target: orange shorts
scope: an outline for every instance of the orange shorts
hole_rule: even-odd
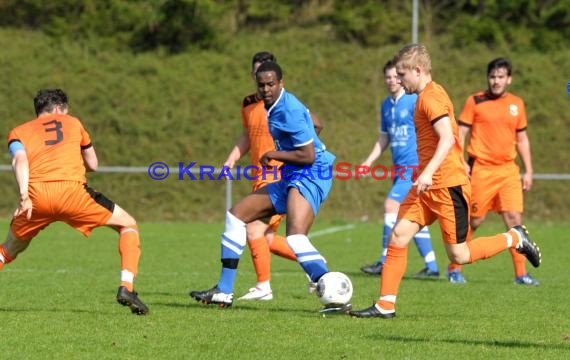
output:
[[[29,195],[33,204],[31,219],[27,221],[25,213],[13,218],[11,224],[11,230],[18,239],[25,240],[30,240],[50,224],[57,221],[62,221],[88,236],[94,228],[105,225],[112,215],[115,204],[100,193],[79,182],[73,181],[53,181],[49,182],[29,183]]]
[[[484,217],[488,211],[502,212],[505,211],[523,212],[523,196],[522,185],[519,166],[514,162],[498,166],[482,165],[475,161],[471,169],[472,196],[471,207],[472,217]]]
[[[410,191],[400,206],[398,215],[398,219],[403,218],[416,223],[421,227],[430,225],[438,219],[442,235],[443,241],[448,244],[456,244],[471,240],[471,232],[469,222],[469,204],[471,192],[470,184],[465,184],[447,188],[433,189],[416,196],[415,187]]]
[[[270,228],[273,232],[277,232],[279,226],[281,221],[284,219],[285,215],[283,214],[276,214],[269,218],[268,221],[262,220],[269,225],[269,230]],[[269,184],[279,180],[260,179],[254,181],[253,186],[252,192],[254,192],[260,188],[264,187]]]

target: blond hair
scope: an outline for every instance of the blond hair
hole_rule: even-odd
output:
[[[431,73],[431,59],[428,51],[426,47],[422,45],[416,44],[409,44],[400,49],[399,51],[395,56],[393,61],[397,66],[399,68],[407,69],[411,69],[417,66],[421,67],[426,73]]]

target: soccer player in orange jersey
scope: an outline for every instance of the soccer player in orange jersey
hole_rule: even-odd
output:
[[[134,279],[137,274],[140,254],[140,243],[138,229],[135,219],[120,207],[100,193],[87,186],[85,171],[96,171],[99,163],[89,135],[80,120],[68,114],[68,97],[62,90],[58,89],[39,90],[33,101],[37,118],[18,126],[11,130],[8,136],[9,150],[12,157],[12,164],[19,191],[20,202],[14,213],[6,240],[0,247],[0,268],[12,261],[29,246],[33,238],[51,223],[58,221],[63,221],[87,236],[94,228],[106,225],[119,233],[119,251],[121,258],[121,273],[120,284],[116,298],[121,305],[128,306],[135,315],[146,315],[149,309],[138,297],[133,285]]]
[[[249,151],[252,165],[255,169],[251,175],[253,179],[253,193],[258,189],[278,180],[282,163],[272,159],[268,166],[262,167],[260,160],[265,153],[275,150],[274,142],[268,127],[267,112],[264,107],[264,102],[257,93],[244,97],[242,109],[242,121],[243,131],[225,162],[224,167],[233,168],[238,160]],[[270,218],[253,221],[247,225],[247,243],[250,250],[257,279],[256,285],[237,300],[272,300],[273,296],[270,284],[270,275],[271,253],[294,261],[298,258],[288,245],[285,237],[275,234],[284,215],[276,215]],[[252,59],[252,77],[255,82],[255,73],[261,64],[268,61],[277,62],[275,57],[271,52],[263,51],[255,54]],[[319,120],[313,114],[312,118],[318,134],[322,127]]]
[[[361,310],[353,310],[348,313],[356,317],[392,318],[396,315],[395,306],[399,286],[407,265],[408,244],[415,234],[423,227],[429,225],[438,219],[447,255],[452,262],[460,264],[470,263],[491,257],[507,249],[513,248],[526,257],[537,268],[541,261],[541,254],[537,245],[531,241],[525,228],[518,224],[504,233],[470,240],[469,209],[471,188],[465,168],[452,102],[443,87],[432,80],[430,55],[424,45],[412,44],[404,47],[399,51],[394,60],[399,78],[407,93],[418,93],[414,117],[417,136],[417,144],[420,170],[411,190],[399,209],[398,219],[391,236],[386,259],[381,276],[380,293],[379,299],[371,307]]]
[[[459,117],[459,143],[463,145],[469,132],[470,136],[467,146],[468,158],[468,170],[471,176],[472,191],[470,224],[473,232],[482,224],[488,211],[492,210],[500,214],[507,229],[521,224],[523,209],[523,192],[531,189],[533,172],[530,145],[527,133],[527,122],[525,105],[522,99],[507,91],[512,79],[512,64],[507,58],[496,58],[487,65],[487,77],[488,87],[486,91],[481,91],[468,97]],[[514,284],[529,285],[540,285],[527,271],[525,257],[511,248],[515,277]],[[517,151],[526,169],[521,178],[519,167],[515,162]]]

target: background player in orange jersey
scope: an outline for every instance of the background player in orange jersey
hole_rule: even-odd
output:
[[[20,202],[15,212],[5,241],[0,247],[0,269],[6,264],[16,259],[19,253],[25,250],[37,234],[53,222],[62,221],[88,236],[94,228],[105,225],[119,232],[119,251],[121,258],[121,279],[116,299],[121,304],[129,307],[134,314],[143,315],[148,314],[148,308],[139,298],[133,287],[134,278],[137,274],[140,254],[140,242],[136,221],[127,212],[100,193],[92,189],[86,184],[85,170],[96,171],[99,163],[89,135],[80,120],[68,114],[68,96],[61,90],[57,89],[39,90],[33,101],[37,118],[18,126],[11,130],[8,136],[9,150],[12,157],[12,164],[19,191]]]
[[[267,112],[264,107],[263,101],[257,92],[244,98],[242,109],[242,119],[243,131],[223,165],[232,168],[241,157],[249,151],[252,165],[255,169],[251,175],[253,182],[253,192],[262,187],[279,180],[279,173],[278,169],[282,166],[281,162],[273,160],[265,167],[265,172],[259,161],[264,154],[275,149],[274,143],[268,127]],[[285,237],[275,234],[284,215],[277,215],[263,220],[257,220],[247,224],[247,243],[250,250],[257,279],[256,285],[237,300],[272,300],[273,296],[270,284],[270,275],[271,253],[291,260],[296,261],[295,254],[288,245]],[[276,62],[275,56],[269,52],[263,51],[255,54],[252,59],[252,77],[254,81],[257,69],[264,62]],[[320,122],[313,113],[312,117],[318,134],[322,128]]]
[[[507,229],[521,224],[523,209],[523,191],[531,190],[533,173],[530,144],[527,134],[527,122],[525,105],[522,99],[507,91],[512,79],[512,64],[507,58],[496,58],[487,64],[487,77],[488,87],[486,91],[481,91],[468,97],[459,117],[459,143],[463,145],[469,132],[470,136],[467,146],[468,158],[468,170],[471,176],[472,191],[470,224],[473,232],[482,224],[488,211],[493,210],[500,214]],[[540,285],[527,271],[525,257],[511,248],[515,274],[514,283],[524,285]],[[514,162],[518,151],[525,169],[521,180],[519,166]]]
[[[414,117],[416,129],[419,161],[419,174],[411,190],[399,209],[398,220],[392,232],[386,259],[381,276],[380,296],[377,302],[367,309],[350,311],[349,314],[356,317],[366,317],[391,318],[395,316],[395,305],[399,286],[406,269],[408,245],[413,236],[424,226],[429,225],[438,220],[447,254],[451,261],[459,264],[470,263],[491,257],[507,249],[513,248],[525,255],[536,268],[540,265],[541,255],[538,246],[530,240],[527,231],[523,226],[517,225],[504,233],[470,240],[469,211],[471,188],[465,169],[452,102],[443,87],[432,80],[430,55],[424,45],[412,44],[402,48],[394,59],[399,78],[407,93],[418,93]]]

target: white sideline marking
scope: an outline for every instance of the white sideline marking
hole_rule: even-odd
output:
[[[348,224],[348,225],[332,227],[330,228],[317,231],[310,233],[309,236],[311,238],[317,237],[337,232],[349,230],[355,228],[355,224]]]

